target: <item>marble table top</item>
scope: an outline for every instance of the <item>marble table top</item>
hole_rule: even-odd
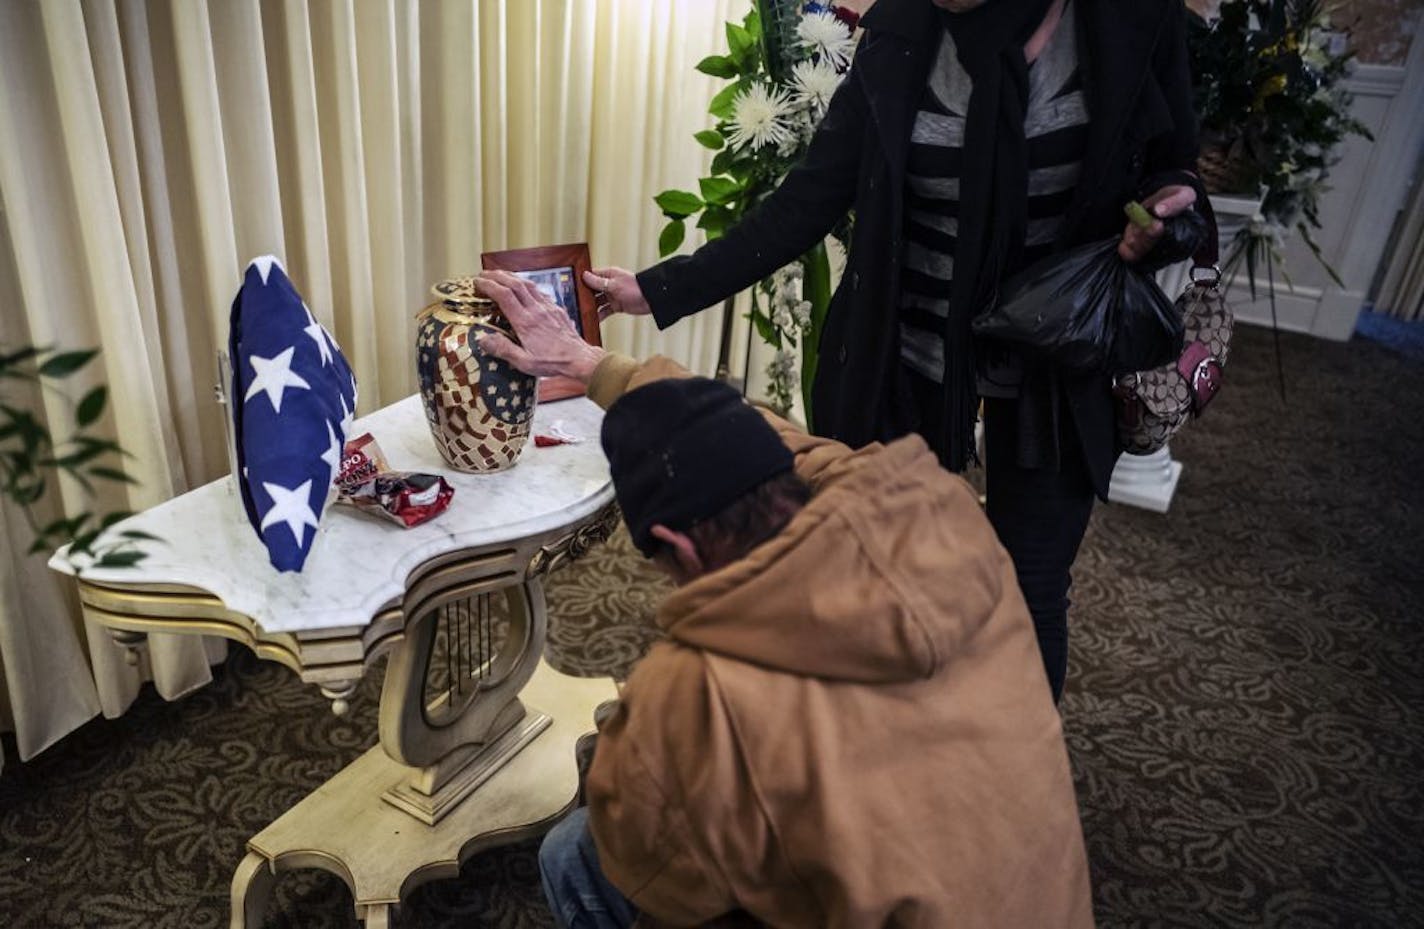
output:
[[[84,579],[100,584],[190,586],[216,595],[227,608],[253,618],[265,631],[290,633],[365,626],[381,607],[402,595],[409,571],[442,554],[552,532],[591,516],[614,499],[607,463],[598,440],[603,411],[584,397],[538,406],[532,434],[547,434],[553,424],[584,442],[538,449],[532,437],[514,467],[494,474],[468,474],[451,470],[439,456],[417,395],[356,420],[352,437],[371,432],[393,469],[442,473],[456,490],[450,509],[426,524],[409,529],[335,503],[322,514],[318,537],[301,573],[280,573],[270,565],[267,554],[246,517],[236,488],[229,475],[116,524],[112,531],[139,529],[164,541],[143,543],[149,557],[134,568],[84,569]],[[63,550],[49,562],[54,569],[73,574]]]

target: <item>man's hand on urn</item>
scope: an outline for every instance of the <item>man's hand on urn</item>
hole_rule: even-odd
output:
[[[606,353],[602,348],[588,344],[575,331],[566,313],[533,284],[505,271],[489,271],[480,275],[476,283],[481,293],[495,301],[517,335],[518,343],[501,334],[487,333],[480,335],[477,342],[482,350],[531,375],[569,377],[587,385],[595,369]]]
[[[642,292],[634,273],[621,268],[611,267],[591,270],[584,273],[583,278],[585,284],[594,290],[600,322],[617,312],[635,316],[650,315],[651,309]]]
[[[1196,191],[1190,185],[1172,185],[1160,189],[1141,203],[1154,220],[1150,228],[1143,228],[1132,222],[1128,223],[1117,251],[1123,260],[1132,263],[1145,258],[1163,235],[1164,228],[1161,221],[1193,207],[1196,201]]]

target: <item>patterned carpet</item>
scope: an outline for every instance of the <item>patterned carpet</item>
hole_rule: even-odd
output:
[[[1065,717],[1102,926],[1424,926],[1424,543],[1424,365],[1370,343],[1340,345],[1283,337],[1287,402],[1281,402],[1269,334],[1242,330],[1224,395],[1174,447],[1186,469],[1172,513],[1164,517],[1120,507],[1100,507],[1079,561]],[[212,686],[175,704],[147,692],[121,720],[93,722],[29,764],[8,763],[0,777],[0,925],[13,927],[225,927],[229,878],[248,838],[374,742],[379,674],[366,681],[348,719],[335,719],[320,696],[281,668],[236,648]],[[621,537],[554,579],[551,658],[571,673],[614,673],[634,661],[650,639],[645,620],[663,590]],[[405,927],[548,927],[530,843],[477,855],[456,879],[418,889],[402,910]],[[337,879],[309,872],[282,876],[269,928],[356,926],[347,891]]]

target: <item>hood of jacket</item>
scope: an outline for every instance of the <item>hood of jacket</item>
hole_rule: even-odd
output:
[[[679,588],[660,608],[656,621],[673,639],[696,648],[781,671],[831,680],[882,683],[928,678],[936,674],[970,634],[987,621],[1000,600],[1007,557],[979,512],[977,496],[963,480],[943,470],[922,439],[913,435],[885,446],[872,446],[844,457],[818,481],[814,497],[777,536],[751,551],[746,557]]]

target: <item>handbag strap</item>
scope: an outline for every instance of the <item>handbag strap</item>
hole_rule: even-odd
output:
[[[1193,257],[1194,269],[1206,268],[1217,269],[1220,256],[1219,230],[1213,206],[1205,190],[1198,186],[1198,195],[1195,207],[1206,221],[1208,229],[1207,239]]]

